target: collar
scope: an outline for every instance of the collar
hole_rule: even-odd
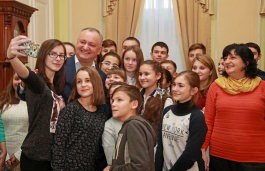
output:
[[[148,95],[148,96],[152,96],[153,97],[157,95],[155,94],[160,94],[157,90],[156,88],[155,90]],[[145,88],[142,88],[140,92],[144,98]]]
[[[197,108],[198,109],[194,104],[192,100],[182,103],[177,102],[173,107],[172,109],[173,113],[174,113],[181,116],[188,114],[192,112],[192,110]]]
[[[75,63],[76,71],[82,67],[76,55],[75,54],[74,59]],[[96,67],[94,60],[91,66],[95,68],[96,68]]]

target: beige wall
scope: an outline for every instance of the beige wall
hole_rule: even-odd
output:
[[[221,56],[223,48],[227,45],[233,43],[244,43],[252,41],[260,44],[260,38],[261,24],[260,26],[261,17],[259,13],[260,7],[260,0],[215,0],[215,15],[212,20],[212,39],[213,43],[212,50],[212,56],[215,58],[215,62]]]
[[[69,9],[70,11],[69,4],[69,0],[57,0],[55,1],[54,2],[54,38],[58,39],[64,42],[66,42],[70,40],[70,36],[69,14]]]
[[[102,32],[102,24],[103,20],[102,15],[102,0],[69,0],[69,6],[73,9],[69,12],[71,13],[69,18],[71,27],[70,32],[70,40],[75,43],[80,30],[86,27],[94,27],[98,29]]]
[[[55,35],[54,37],[63,41],[69,41],[75,44],[78,35],[81,29],[85,28],[86,27],[94,27],[98,29],[102,32],[102,25],[103,21],[102,16],[102,1],[100,0],[58,0],[54,1],[54,10],[55,16],[54,14]]]

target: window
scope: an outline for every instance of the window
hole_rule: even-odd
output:
[[[169,57],[168,59],[172,60],[177,63],[178,72],[182,71],[185,67],[181,56],[179,44],[176,31],[173,7],[172,0],[145,0],[145,5],[142,20],[140,25],[138,38],[139,38],[145,59],[150,59],[151,48],[153,44],[159,41],[163,41],[168,45],[169,49]]]

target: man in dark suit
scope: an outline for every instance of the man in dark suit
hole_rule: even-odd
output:
[[[96,66],[94,62],[98,55],[100,54],[102,45],[102,37],[100,33],[97,29],[90,27],[89,27],[87,28],[82,29],[78,37],[76,45],[76,55],[71,57],[66,60],[65,68],[66,74],[66,82],[63,97],[66,103],[70,94],[71,90],[73,86],[73,82],[76,71],[81,67],[85,66],[90,67],[95,67],[99,73],[101,77],[104,86],[105,83],[106,75]]]
[[[104,86],[105,84],[106,75],[96,66],[94,61],[100,53],[101,52],[102,42],[103,39],[100,33],[97,29],[90,27],[89,27],[87,28],[82,29],[77,40],[76,47],[76,52],[75,56],[72,56],[66,60],[65,68],[66,74],[66,83],[63,96],[63,97],[66,103],[67,101],[69,96],[72,88],[73,86],[73,82],[76,71],[81,67],[95,67],[99,73],[101,77]],[[97,171],[101,171],[107,166],[107,162],[104,153],[103,148],[101,143],[100,141],[99,146],[98,158],[96,162]],[[104,87],[103,86],[105,92],[105,85]],[[90,131],[92,130],[87,130]]]

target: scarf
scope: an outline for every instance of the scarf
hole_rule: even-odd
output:
[[[222,76],[215,80],[215,81],[223,90],[229,94],[235,95],[240,93],[243,92],[250,92],[254,90],[260,83],[261,79],[260,77],[256,77],[253,79],[252,79],[245,77],[241,79],[237,80],[233,79],[229,77],[227,78]]]
[[[63,99],[62,96],[60,96],[56,95],[52,90],[51,92],[53,99],[53,106],[51,114],[50,123],[50,133],[55,133],[56,129],[56,127],[60,111],[61,111],[61,109],[65,107],[65,104]]]

